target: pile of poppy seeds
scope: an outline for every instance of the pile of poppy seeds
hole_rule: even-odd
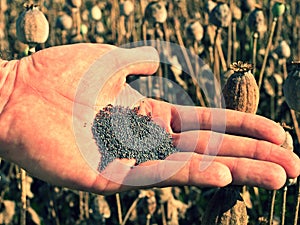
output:
[[[93,136],[98,146],[101,156],[99,167],[99,171],[103,171],[107,166],[111,162],[115,159],[120,159],[124,158],[131,159],[135,159],[137,165],[146,161],[153,160],[161,160],[173,153],[178,152],[172,143],[171,135],[158,125],[154,123],[150,115],[147,116],[138,114],[139,107],[131,108],[120,106],[107,105],[106,107],[99,111],[95,117],[92,127]]]

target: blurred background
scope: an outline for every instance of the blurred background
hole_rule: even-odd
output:
[[[42,49],[54,46],[78,43],[94,43],[133,47],[143,44],[155,47],[163,58],[160,68],[154,76],[161,79],[141,78],[137,83],[137,89],[145,95],[175,103],[188,104],[182,94],[170,90],[175,87],[180,87],[189,97],[194,105],[206,107],[211,106],[220,106],[214,96],[207,95],[207,90],[214,90],[214,84],[208,74],[213,74],[223,86],[231,73],[229,69],[231,64],[238,61],[253,63],[253,74],[259,85],[260,91],[260,99],[257,113],[278,122],[286,124],[294,140],[294,151],[299,154],[299,115],[289,108],[283,94],[283,84],[289,74],[299,70],[291,62],[300,60],[300,0],[288,0],[275,7],[278,1],[254,0],[235,1],[179,0],[152,1],[148,0],[44,0],[27,2],[16,0],[0,0],[0,57],[5,60],[19,59]],[[0,159],[0,224],[43,224],[47,225],[102,224],[200,224],[208,203],[217,189],[188,186],[183,187],[161,188],[126,192],[106,197],[98,195],[56,187],[24,174],[20,168]],[[299,211],[299,182],[276,192],[252,187],[243,187],[242,195],[246,204],[250,224],[296,224]],[[34,8],[42,12],[36,16],[45,16],[48,23],[43,23],[41,18],[32,19],[27,23],[40,26],[39,32],[31,31],[29,41],[18,32],[18,18]],[[173,82],[167,88],[162,82],[163,77]],[[181,47],[176,51],[166,43],[173,43]],[[128,82],[134,82],[129,76]]]

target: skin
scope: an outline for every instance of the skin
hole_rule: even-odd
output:
[[[154,121],[161,125],[172,135],[174,143],[181,151],[170,156],[164,161],[149,161],[134,167],[135,160],[116,160],[107,167],[101,174],[90,167],[82,155],[77,145],[73,130],[72,120],[83,120],[80,114],[72,113],[77,87],[82,76],[96,59],[116,48],[108,45],[84,44],[78,44],[50,48],[36,53],[18,61],[2,62],[0,89],[1,98],[0,107],[0,156],[25,168],[29,174],[56,185],[103,194],[110,194],[131,189],[159,186],[186,185],[196,185],[202,187],[221,187],[232,183],[264,187],[270,189],[278,189],[284,185],[287,177],[297,177],[300,173],[300,160],[295,154],[280,147],[285,138],[284,130],[277,124],[270,120],[259,116],[228,110],[183,106],[179,106],[147,98],[140,103],[140,113],[144,114],[151,113]],[[152,74],[158,69],[158,57],[156,51],[149,47],[121,51],[114,63],[128,65],[112,76],[107,88],[102,90],[97,101],[103,104],[111,102],[111,98],[124,88],[126,76],[130,74]],[[213,126],[212,114],[217,112],[226,114],[226,135],[221,127]],[[212,147],[209,152],[205,152],[206,146],[211,135],[222,138],[217,153]],[[146,180],[157,179],[159,183],[147,184]],[[207,162],[207,167],[199,170],[199,164]],[[128,185],[133,179],[137,185]],[[83,107],[89,107],[88,103],[82,102]],[[108,177],[114,175],[114,180]],[[103,94],[109,91],[109,95]]]

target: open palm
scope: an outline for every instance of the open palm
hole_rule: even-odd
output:
[[[145,98],[140,104],[140,112],[145,114],[151,112],[155,121],[162,125],[172,134],[174,143],[181,151],[162,161],[150,161],[134,167],[134,160],[116,160],[101,174],[96,170],[99,159],[99,152],[91,135],[90,124],[95,112],[109,103],[122,102],[126,105],[134,104],[141,97],[125,84],[125,77],[130,74],[151,74],[156,71],[158,64],[158,55],[152,48],[120,49],[109,45],[77,44],[50,48],[36,53],[19,61],[10,61],[8,67],[15,78],[13,91],[0,116],[0,152],[2,157],[20,165],[33,175],[51,183],[72,188],[107,194],[138,187],[176,185],[223,186],[230,183],[256,185],[268,188],[280,188],[288,177],[300,176],[300,159],[294,154],[280,147],[285,137],[284,132],[276,123],[261,117],[227,110],[177,106],[156,100]],[[212,115],[223,115],[226,120],[215,126]],[[126,95],[128,91],[134,95],[133,99]],[[222,123],[227,132],[234,135],[224,134]]]

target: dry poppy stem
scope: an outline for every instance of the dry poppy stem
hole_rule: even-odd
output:
[[[175,31],[179,45],[181,46],[181,49],[189,71],[190,76],[191,74],[192,81],[196,88],[196,94],[199,101],[201,105],[201,106],[205,106],[205,102],[201,93],[200,88],[199,86],[198,88],[196,87],[200,85],[197,82],[196,75],[193,69],[193,67],[190,60],[185,47],[180,31],[179,25],[179,21],[177,20],[175,20]]]
[[[152,214],[147,214],[146,218],[147,220],[146,221],[146,225],[150,225],[151,215]]]
[[[126,223],[129,218],[129,217],[134,209],[136,208],[138,202],[141,198],[139,195],[134,201],[128,210],[121,225],[125,225]]]
[[[275,38],[274,42],[275,46],[277,46],[280,38],[281,38],[282,25],[283,17],[281,16],[282,17],[278,17],[278,20],[277,25]]]
[[[253,69],[253,73],[255,76],[256,68],[256,64],[257,50],[258,34],[256,31],[253,35],[253,52],[252,59]]]
[[[282,193],[283,194],[282,199],[283,197],[282,202],[281,218],[281,225],[284,225],[285,223],[286,206],[286,202],[287,190],[287,186],[285,186]]]
[[[234,20],[232,23],[232,30],[233,46],[233,53],[232,58],[233,56],[233,62],[236,62],[237,58],[237,47],[238,49],[237,42],[237,37],[236,28],[237,24]]]
[[[79,220],[83,220],[84,218],[84,209],[83,196],[83,192],[81,191],[79,191]]]
[[[195,39],[194,43],[193,48],[194,46],[195,58],[194,62],[195,64],[195,71],[196,77],[199,73],[199,68],[198,57],[198,53],[197,55],[198,51],[198,43]]]
[[[291,116],[293,121],[295,131],[297,136],[298,142],[299,144],[300,142],[300,130],[299,125],[297,119],[297,117],[295,111],[296,110],[290,109]]]
[[[77,26],[77,35],[80,35],[81,29],[81,13],[80,8],[79,8],[76,14]]]
[[[233,28],[233,24],[232,19],[228,27],[228,35],[227,39],[228,41],[227,46],[228,44],[227,49],[227,67],[229,67],[231,63],[232,49],[233,45],[232,34]],[[229,5],[231,11],[232,11],[233,5],[233,0],[230,0]]]
[[[84,199],[84,208],[85,216],[88,220],[89,216],[89,193],[87,192],[85,192]]]
[[[145,46],[147,43],[147,27],[148,23],[146,20],[143,22],[142,29],[142,35]]]
[[[138,40],[133,37],[137,36],[133,34],[136,33],[136,29],[134,29],[134,14],[133,12],[130,16],[125,19],[126,25],[126,41],[128,42],[130,41],[130,37],[132,37],[134,42]]]
[[[200,86],[198,85],[197,80],[194,83],[194,84],[196,88],[196,94],[198,99],[200,103],[200,106],[205,107],[206,105],[205,101],[204,100],[203,96],[201,92]],[[197,55],[198,49],[198,42],[196,41],[194,41],[195,60],[195,75],[198,76],[199,72],[198,53]]]
[[[270,208],[269,217],[269,225],[273,225],[273,216],[274,212],[275,200],[277,191],[275,190],[273,190],[272,193]]]
[[[274,35],[275,29],[277,22],[278,18],[276,17],[274,17],[271,29],[270,34],[268,41],[267,47],[264,55],[264,58],[262,66],[259,77],[258,86],[260,88],[262,83],[263,77],[263,76],[267,62],[269,54],[270,49],[272,44],[272,40]]]
[[[118,3],[117,0],[113,0],[112,3],[111,18],[111,22],[112,30],[111,28],[112,36],[112,40],[116,40],[117,23],[117,17],[116,15],[117,11],[116,11]]]
[[[300,34],[299,36],[300,30],[300,28],[298,28],[297,30],[296,28],[298,35],[298,39],[297,37],[298,43],[297,42],[298,47],[297,50],[298,48],[298,60],[300,60],[300,49],[299,51],[300,47],[300,36],[299,38]]]
[[[294,221],[293,225],[297,225],[298,223],[297,224],[299,211],[300,205],[300,180],[298,176],[297,185],[298,189],[297,192],[298,192],[296,204],[295,211]]]
[[[121,15],[119,19],[118,34],[118,45],[121,45],[123,41],[125,34],[126,36],[125,20],[125,16]]]
[[[48,186],[49,190],[48,191],[50,192],[48,192],[50,196],[50,199],[49,204],[51,208],[50,212],[51,214],[51,216],[54,220],[56,225],[60,225],[59,218],[57,216],[57,212],[56,214],[57,208],[55,202],[55,197],[54,199],[55,191],[54,193],[52,189],[51,191],[49,184]]]
[[[160,66],[157,71],[158,79],[159,77],[158,81],[159,91],[157,94],[159,95],[155,96],[158,99],[160,99],[163,94],[163,83],[162,79],[163,77],[163,73],[161,65]],[[156,39],[156,41],[157,45],[156,43],[158,53],[160,56],[161,50],[161,48],[160,39]]]
[[[122,224],[122,220],[123,222],[122,217],[122,211],[121,206],[120,195],[118,192],[116,195],[116,201],[117,205],[118,215],[119,224]]]
[[[258,209],[259,216],[260,215],[262,215],[263,211],[261,202],[260,198],[259,189],[258,187],[253,187],[253,191],[255,195],[255,198],[254,203]]]
[[[233,45],[232,42],[233,44],[232,37],[232,32],[233,28],[231,23],[230,26],[228,28],[228,42],[227,46],[228,44],[227,51],[227,67],[229,67],[231,63],[232,49]]]
[[[286,60],[284,57],[283,62],[283,71],[284,79],[285,81],[288,75],[287,66]]]
[[[217,41],[217,47],[220,59],[221,59],[221,63],[223,71],[227,71],[227,67],[225,58],[223,52],[220,41]]]
[[[144,20],[142,27],[142,36],[144,44],[145,45],[147,45],[147,35],[148,21],[146,20]],[[148,89],[144,91],[147,92],[149,93],[145,93],[146,95],[151,96],[152,88],[152,80],[151,76],[147,76],[146,80],[147,80]],[[142,91],[140,88],[141,93]],[[142,87],[140,86],[141,89]]]
[[[219,29],[218,27],[215,33],[213,49],[213,60],[214,58],[213,62],[214,74],[218,82],[219,80],[220,82],[220,62],[219,62],[220,60],[218,52],[217,43],[220,27]]]
[[[21,188],[21,202],[20,219],[20,225],[26,225],[26,213],[27,209],[26,198],[27,197],[26,188],[27,184],[26,183],[26,171],[24,169],[20,168],[20,172]]]
[[[160,205],[162,217],[162,223],[163,225],[167,225],[167,221],[166,214],[165,210],[164,205],[162,202]]]

